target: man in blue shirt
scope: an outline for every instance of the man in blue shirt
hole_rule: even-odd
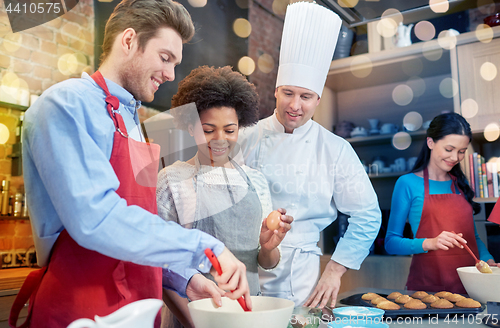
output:
[[[152,101],[160,84],[174,80],[174,67],[181,62],[183,44],[192,38],[194,29],[190,16],[183,6],[170,0],[123,0],[115,9],[106,26],[100,70],[91,76],[84,73],[81,79],[70,79],[49,88],[26,113],[23,140],[23,164],[26,193],[39,264],[45,267],[28,278],[20,294],[30,295],[30,320],[38,327],[64,327],[77,318],[107,315],[123,305],[144,298],[161,298],[162,267],[164,286],[192,299],[212,296],[219,305],[222,294],[234,299],[246,296],[247,306],[251,307],[245,268],[218,240],[197,230],[187,230],[172,222],[166,222],[156,215],[155,195],[158,146],[144,143],[137,112],[143,101]],[[219,286],[199,284],[196,273],[209,271],[212,266],[204,254],[206,248],[212,249],[221,264],[223,275],[213,274]],[[12,311],[26,303],[19,296]],[[142,179],[147,168],[153,168],[152,176]]]

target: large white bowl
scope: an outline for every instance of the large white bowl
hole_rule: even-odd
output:
[[[493,272],[492,274],[486,274],[479,272],[475,266],[468,267],[457,268],[457,271],[462,282],[469,296],[474,299],[482,303],[485,303],[489,301],[493,301],[500,302],[500,268],[496,267],[491,268]]]
[[[205,299],[191,302],[187,305],[196,328],[286,328],[292,314],[294,307],[294,302],[289,300],[279,298],[259,296],[251,296],[253,308],[251,312],[244,312],[238,302],[225,297],[222,298],[222,306],[218,308],[211,299]]]

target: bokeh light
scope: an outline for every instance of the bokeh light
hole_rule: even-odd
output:
[[[356,6],[358,4],[359,0],[338,0],[338,4],[342,7],[347,8],[352,8]]]
[[[408,80],[406,84],[412,89],[414,97],[419,97],[423,95],[426,89],[426,85],[425,81],[421,78],[417,76],[413,76]]]
[[[207,0],[188,0],[188,3],[193,7],[198,8],[203,7],[207,4]]]
[[[496,8],[495,4],[493,0],[478,0],[477,3],[477,9],[483,14],[490,15],[494,13],[496,9]]]
[[[357,77],[360,78],[364,78],[370,75],[372,71],[373,67],[373,66],[372,62],[368,56],[364,55],[360,55],[355,57],[354,57],[351,62],[350,69],[352,74]]]
[[[411,144],[412,140],[411,136],[406,132],[398,132],[393,136],[392,141],[393,147],[399,150],[404,150],[408,148]]]
[[[15,52],[21,47],[22,41],[22,34],[20,33],[9,33],[3,37],[3,41],[2,44],[4,49],[8,52]]]
[[[284,16],[286,12],[287,4],[288,6],[289,2],[288,0],[274,0],[272,5],[272,9],[275,14],[280,16]]]
[[[248,9],[249,7],[249,0],[235,0],[236,3],[238,7],[240,7],[242,9]]]
[[[432,11],[436,13],[445,13],[448,11],[449,7],[449,5],[448,0],[430,0],[429,3],[429,5]]]
[[[263,72],[264,73],[270,73],[274,68],[274,60],[272,56],[266,53],[263,53],[258,59],[257,65],[258,65],[259,70]]]
[[[488,43],[492,41],[494,34],[493,29],[489,26],[485,24],[479,24],[476,28],[475,33],[476,37],[480,42],[484,43]]]
[[[431,22],[427,21],[420,21],[415,25],[414,32],[417,38],[423,41],[428,41],[434,38],[436,31],[434,26]]]
[[[404,116],[403,121],[403,126],[409,131],[416,131],[420,129],[422,125],[423,121],[423,119],[420,113],[413,111],[409,112]]]
[[[400,106],[405,106],[409,104],[413,99],[413,92],[411,88],[407,85],[403,84],[397,86],[393,89],[392,96],[393,101]]]
[[[461,105],[461,113],[464,118],[471,118],[475,116],[478,112],[478,105],[476,101],[473,99],[469,98],[465,100],[464,100]]]
[[[400,11],[393,8],[391,8],[386,10],[382,13],[381,18],[376,26],[377,32],[382,36],[386,38],[393,37],[397,32],[398,25],[403,22],[403,17]]]
[[[416,58],[411,60],[406,60],[402,62],[402,69],[405,74],[411,77],[412,76],[417,76],[421,74],[423,70],[423,64],[420,58]]]
[[[248,76],[249,75],[250,75],[254,72],[255,68],[255,63],[253,59],[247,56],[243,56],[238,62],[238,68],[241,73]]]
[[[68,76],[76,73],[78,68],[78,60],[75,54],[64,54],[59,58],[57,66],[61,74]]]
[[[457,95],[459,88],[457,81],[456,81],[452,78],[444,78],[440,83],[439,88],[441,95],[446,98],[452,98],[456,95]]]
[[[427,60],[432,61],[436,61],[440,59],[442,57],[443,53],[443,49],[441,48],[435,48],[436,45],[438,45],[438,41],[434,40],[423,43],[422,48],[423,55]]]
[[[438,42],[440,46],[444,49],[450,50],[454,48],[455,48],[456,44],[457,44],[457,40],[456,36],[450,33],[449,30],[444,30],[439,33],[438,38]]]
[[[484,130],[484,136],[487,141],[491,142],[495,141],[499,138],[500,134],[500,128],[498,124],[496,123],[491,123],[487,125]]]
[[[251,33],[252,29],[252,27],[250,23],[247,19],[241,18],[239,18],[234,21],[233,26],[233,30],[235,34],[239,37],[243,38],[247,38]]]
[[[5,124],[1,123],[0,124],[0,144],[5,144],[8,140],[10,136],[10,133],[7,126]]]
[[[29,91],[29,87],[26,81],[18,77],[15,73],[11,72],[5,72],[1,80],[0,89],[0,101],[9,103],[18,104],[25,106],[29,106],[29,99],[30,95]]]
[[[492,81],[497,75],[497,69],[495,65],[492,63],[490,62],[486,62],[482,64],[480,70],[480,74],[483,79],[487,81]]]

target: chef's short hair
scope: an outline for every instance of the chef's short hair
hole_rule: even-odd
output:
[[[195,69],[185,78],[179,82],[178,90],[172,99],[172,108],[171,113],[174,117],[174,121],[177,128],[186,130],[190,124],[194,124],[197,119],[193,114],[199,117],[200,113],[206,110],[217,107],[229,107],[235,109],[238,119],[238,124],[240,128],[249,126],[255,124],[259,118],[259,98],[255,86],[251,83],[240,73],[236,72],[229,66],[218,68],[206,66],[202,66]],[[197,111],[183,110],[179,107],[193,102],[196,106]],[[175,107],[179,108],[177,111]]]
[[[106,23],[102,48],[101,63],[105,61],[109,54],[111,53],[112,47],[117,35],[128,28],[134,29],[138,36],[139,49],[144,50],[145,46],[150,39],[156,36],[157,32],[160,28],[169,27],[178,32],[184,43],[190,41],[194,35],[195,31],[193,23],[190,15],[184,6],[175,1],[169,0],[122,0],[116,7]]]

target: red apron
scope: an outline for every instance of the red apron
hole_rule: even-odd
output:
[[[437,236],[443,231],[454,231],[461,234],[477,257],[478,251],[475,236],[472,208],[456,184],[456,178],[452,176],[451,194],[429,194],[429,181],[427,168],[423,171],[424,179],[425,193],[421,219],[415,238],[433,238]],[[454,247],[446,251],[442,250],[430,251],[426,253],[414,254],[411,264],[407,285],[408,290],[419,290],[435,292],[442,291],[465,294],[467,293],[459,278],[456,268],[466,266],[474,266],[475,262],[467,251],[458,247]]]
[[[496,203],[493,209],[488,218],[488,221],[496,223],[500,225],[500,198],[499,198]]]
[[[105,316],[125,305],[138,300],[150,298],[162,299],[161,288],[162,277],[160,268],[144,266],[111,258],[78,245],[64,229],[52,249],[48,266],[33,272],[29,275],[20,290],[13,305],[9,319],[10,326],[15,327],[20,311],[29,298],[29,313],[25,323],[19,327],[30,327],[65,328],[73,321],[80,318],[94,319],[94,315]],[[104,79],[99,71],[91,76],[106,94],[107,109],[116,128],[110,162],[120,182],[117,194],[127,200],[127,205],[137,205],[152,213],[157,213],[155,192],[158,162],[148,165],[138,174],[136,168],[143,159],[159,159],[159,145],[139,142],[128,137],[124,122],[119,112],[112,109],[119,107],[119,99],[110,95]],[[139,174],[143,179],[149,179],[149,183],[136,182]],[[160,327],[160,315],[157,315],[154,327]]]

